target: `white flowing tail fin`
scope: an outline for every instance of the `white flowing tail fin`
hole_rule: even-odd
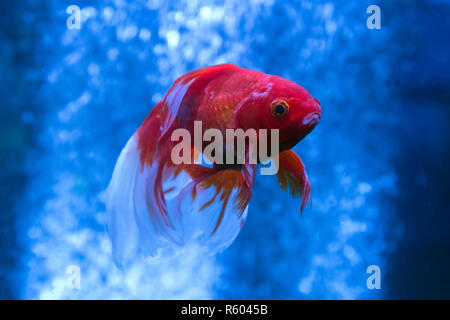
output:
[[[135,256],[139,248],[138,229],[135,216],[136,212],[135,202],[136,182],[140,167],[140,162],[139,153],[137,149],[137,138],[135,133],[128,141],[121,153],[115,166],[111,180],[107,189],[105,201],[108,217],[108,229],[111,239],[115,258],[117,263],[121,264],[130,260]]]
[[[194,181],[192,175],[182,170],[177,172],[176,167],[166,165],[162,169],[162,192],[166,206],[166,212],[162,212],[155,196],[155,184],[161,164],[156,161],[149,165],[141,163],[140,151],[138,147],[138,135],[134,134],[129,140],[118,158],[105,198],[108,220],[108,229],[112,242],[114,258],[119,265],[125,265],[140,253],[152,256],[180,252],[187,245],[199,245],[207,248],[211,254],[228,247],[240,231],[246,216],[256,168],[246,168],[243,174],[235,170],[226,170],[211,174],[208,179]],[[237,183],[229,183],[230,179]],[[166,218],[171,222],[166,224]],[[244,202],[243,194],[246,198]]]

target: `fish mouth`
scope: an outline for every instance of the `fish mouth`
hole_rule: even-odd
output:
[[[312,128],[316,126],[319,122],[321,117],[319,113],[314,112],[307,115],[303,118],[302,123],[303,126],[308,128]]]
[[[300,119],[295,122],[294,123],[293,129],[296,133],[294,138],[289,139],[280,143],[280,149],[285,150],[293,148],[297,144],[306,136],[310,133],[319,122],[321,118],[320,112],[312,112],[304,117],[301,121]]]

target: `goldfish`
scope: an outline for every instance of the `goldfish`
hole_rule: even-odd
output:
[[[281,77],[239,67],[232,64],[223,64],[191,71],[176,80],[163,99],[154,106],[142,124],[129,139],[118,158],[105,197],[109,233],[115,259],[120,264],[126,263],[140,253],[148,256],[157,257],[180,252],[188,245],[194,243],[212,253],[222,251],[232,243],[240,231],[246,219],[258,165],[264,160],[277,158],[277,177],[280,187],[296,198],[301,198],[301,214],[310,197],[311,187],[302,159],[291,149],[313,130],[321,118],[321,107],[319,101],[298,84]],[[173,161],[173,154],[178,142],[174,137],[176,131],[182,129],[189,134],[195,135],[197,122],[206,130],[213,129],[216,134],[226,135],[228,130],[264,130],[277,133],[277,148],[272,149],[273,141],[269,141],[270,149],[267,158],[257,157],[256,162],[250,162],[249,150],[241,163],[231,163],[209,156],[209,165],[199,161],[206,144],[204,139],[199,143],[194,143],[181,151],[183,157],[192,156],[196,163],[181,163]],[[222,151],[237,155],[232,144],[226,143]],[[261,143],[263,135],[258,133],[256,137],[257,143]],[[221,151],[219,146],[212,155],[217,156]]]

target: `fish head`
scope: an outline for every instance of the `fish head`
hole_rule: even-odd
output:
[[[279,129],[279,142],[280,152],[289,149],[293,147],[314,129],[321,119],[321,107],[319,101],[311,96],[303,87],[289,80],[276,76],[268,76],[261,79],[257,86],[253,88],[251,94],[243,100],[237,114],[238,124],[242,129],[266,129],[270,131],[274,129]]]
[[[321,106],[318,99],[314,98],[301,86],[289,80],[275,76],[271,76],[272,87],[270,93],[261,109],[265,116],[265,126],[269,129],[279,129],[280,151],[284,151],[293,147],[314,129],[321,119]]]

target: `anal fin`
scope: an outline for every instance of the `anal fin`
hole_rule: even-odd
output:
[[[193,181],[192,196],[195,200],[196,196],[196,186],[205,190],[214,187],[215,191],[213,195],[210,199],[206,199],[200,209],[204,210],[218,200],[222,203],[216,224],[211,235],[214,235],[218,229],[224,217],[227,205],[233,205],[235,210],[240,217],[247,207],[251,197],[255,170],[244,165],[243,170],[233,169],[225,169],[221,170],[216,167],[211,168],[195,164],[181,165],[178,170],[183,170],[189,174]]]

